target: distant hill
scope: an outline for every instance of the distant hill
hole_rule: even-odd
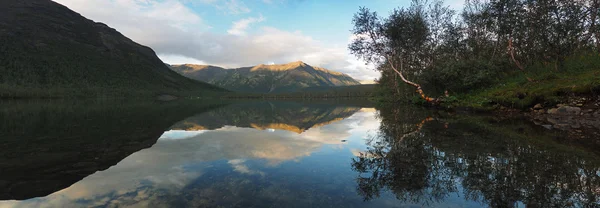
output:
[[[173,70],[185,76],[193,79],[210,83],[233,91],[259,93],[273,93],[297,91],[304,88],[311,87],[343,86],[356,85],[361,84],[348,75],[338,72],[328,70],[324,68],[312,66],[300,61],[291,63],[278,65],[261,65],[231,69],[225,69],[217,66],[184,64],[185,65],[169,65]]]
[[[0,97],[56,97],[74,95],[89,96],[122,93],[146,93],[150,94],[192,92],[198,93],[224,91],[220,88],[184,77],[172,71],[159,59],[151,48],[138,44],[107,25],[90,20],[64,6],[49,0],[1,0],[0,5]]]

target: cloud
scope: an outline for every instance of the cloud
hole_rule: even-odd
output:
[[[254,23],[258,23],[263,21],[266,19],[261,15],[258,17],[257,18],[253,17],[242,19],[233,23],[233,25],[227,32],[232,35],[246,35],[246,29],[248,29],[249,25]]]
[[[220,3],[215,5],[217,8],[222,10],[229,14],[241,14],[248,13],[251,11],[244,3],[244,2],[237,0],[226,0],[222,1],[214,1]]]
[[[362,84],[376,84],[376,81],[374,80],[360,80],[358,81]]]
[[[186,5],[193,4],[208,4],[222,9],[227,8],[229,13],[241,13],[249,11],[242,2],[231,0],[205,0],[192,2],[187,0],[55,0],[93,20],[103,22],[119,31],[126,36],[139,43],[153,48],[162,60],[168,63],[177,64],[186,61],[190,63],[215,65],[225,67],[241,67],[273,62],[279,64],[300,60],[315,66],[319,66],[348,74],[358,80],[370,80],[379,77],[378,73],[348,53],[346,45],[336,46],[321,42],[299,31],[287,31],[272,27],[264,26],[252,32],[247,31],[253,23],[264,21],[267,18],[260,16],[239,20],[225,33],[213,32],[205,20]]]

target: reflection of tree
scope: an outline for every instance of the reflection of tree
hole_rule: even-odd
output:
[[[359,176],[358,181],[358,191],[364,196],[365,200],[369,200],[374,197],[378,197],[381,189],[385,188],[389,189],[395,193],[397,198],[402,200],[415,202],[422,201],[438,200],[443,199],[447,193],[456,189],[449,178],[432,178],[430,173],[439,171],[427,165],[434,162],[437,156],[430,154],[431,150],[431,146],[418,139],[414,139],[424,136],[419,132],[426,122],[432,120],[429,116],[419,122],[414,118],[425,117],[424,115],[416,115],[417,111],[409,111],[406,109],[395,109],[388,111],[381,111],[380,115],[382,122],[380,132],[388,137],[372,137],[369,142],[369,147],[365,153],[357,158],[353,159],[353,167],[357,172],[368,174],[368,177]],[[389,119],[394,120],[404,120],[396,126],[393,122],[388,122]],[[408,116],[401,117],[403,114]]]
[[[357,180],[359,193],[367,200],[378,197],[382,190],[391,190],[399,200],[425,204],[443,200],[451,194],[461,192],[465,198],[485,203],[492,207],[513,207],[519,202],[531,207],[559,207],[580,206],[589,207],[598,206],[600,191],[600,158],[595,154],[586,152],[574,147],[558,144],[545,132],[530,127],[524,122],[505,122],[498,124],[492,124],[484,118],[449,118],[449,125],[434,120],[423,125],[417,119],[427,117],[405,109],[383,109],[380,114],[382,122],[379,136],[370,139],[367,150],[353,160],[352,168],[360,174]]]

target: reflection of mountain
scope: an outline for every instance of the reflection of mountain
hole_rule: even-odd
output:
[[[321,126],[347,118],[360,110],[358,107],[347,107],[328,105],[303,105],[295,103],[267,102],[260,102],[256,103],[239,105],[232,105],[188,118],[172,126],[171,130],[186,130],[190,131],[199,130],[209,130],[223,127],[227,125],[252,128],[263,130],[270,129],[284,130],[299,133],[301,133],[311,128]]]
[[[373,140],[371,146],[366,151],[357,153],[352,165],[354,170],[360,173],[357,190],[367,200],[378,197],[382,190],[391,190],[399,200],[430,205],[432,203],[443,202],[457,195],[465,199],[479,202],[491,207],[597,207],[600,202],[600,157],[595,153],[583,150],[574,142],[565,141],[567,135],[560,132],[549,132],[540,127],[532,126],[524,121],[507,120],[503,121],[482,117],[453,117],[441,120],[419,121],[427,116],[410,109],[382,109],[380,137]]]
[[[97,171],[106,169],[131,154],[145,148],[152,146],[160,136],[169,126],[191,114],[199,113],[207,110],[210,105],[189,105],[181,103],[129,103],[55,102],[45,102],[44,104],[17,102],[0,105],[0,123],[0,148],[0,199],[24,199],[46,195],[64,188]]]
[[[150,148],[134,153],[108,169],[91,175],[67,188],[46,197],[23,201],[0,202],[0,206],[17,207],[35,207],[41,204],[56,207],[147,207],[151,205],[155,207],[270,207],[317,207],[314,201],[344,204],[335,207],[344,207],[361,202],[352,189],[339,189],[353,186],[352,176],[348,174],[344,177],[350,180],[342,186],[330,186],[332,181],[339,183],[340,176],[335,174],[323,175],[312,170],[325,171],[311,160],[310,157],[328,157],[332,155],[312,154],[325,146],[336,147],[349,144],[340,140],[358,140],[367,134],[367,128],[376,129],[379,123],[372,112],[361,111],[344,120],[319,127],[312,128],[300,134],[287,131],[278,131],[268,132],[255,129],[227,126],[209,131],[186,132],[182,131],[168,131]],[[306,195],[305,188],[298,188],[302,185],[309,187],[321,183],[328,185],[328,192]],[[343,171],[349,171],[347,161],[349,154],[343,154],[342,162],[334,161],[325,164],[328,168],[344,165]],[[345,194],[347,198],[343,200],[331,200],[330,193]],[[243,109],[242,105],[235,108]],[[282,206],[273,206],[278,203]]]

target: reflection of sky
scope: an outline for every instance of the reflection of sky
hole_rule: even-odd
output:
[[[176,197],[181,190],[188,189],[203,180],[218,181],[228,176],[234,176],[239,179],[260,177],[256,180],[266,180],[274,184],[278,181],[284,181],[277,187],[288,191],[279,191],[263,192],[261,196],[284,194],[289,197],[294,195],[295,188],[286,187],[291,185],[302,186],[303,181],[336,181],[341,192],[348,192],[347,197],[361,198],[354,193],[355,185],[354,179],[355,175],[351,170],[350,163],[353,156],[349,149],[363,149],[364,139],[369,134],[374,134],[379,126],[374,109],[364,109],[343,120],[326,125],[309,129],[301,134],[282,130],[261,130],[228,126],[216,130],[188,131],[169,131],[164,133],[153,147],[133,154],[109,169],[95,173],[74,184],[70,187],[47,196],[23,201],[0,201],[0,207],[70,207],[114,205],[141,206],[158,203],[167,195]],[[286,177],[296,177],[298,180],[287,180]],[[318,193],[324,197],[328,193]]]
[[[185,139],[197,136],[207,131],[205,130],[192,131],[178,130],[171,130],[164,132],[159,139],[159,141],[162,140],[170,140],[181,139]]]

